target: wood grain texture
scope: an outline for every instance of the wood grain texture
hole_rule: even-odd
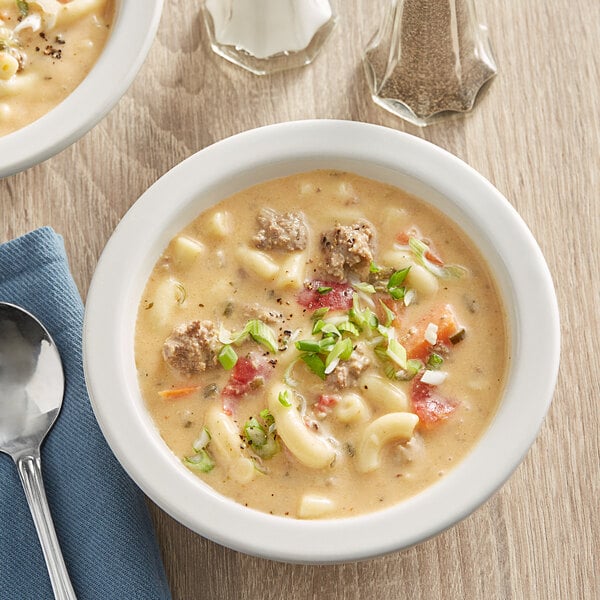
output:
[[[159,32],[145,64],[131,88],[109,116],[76,144],[42,164],[0,182],[0,242],[47,223],[63,234],[77,283],[84,297],[99,254],[122,215],[151,183],[182,159],[217,140],[249,128],[293,119],[336,118],[377,123],[420,136],[458,155],[489,179],[521,214],[541,246],[554,277],[562,319],[562,363],[555,397],[538,439],[510,480],[474,514],[443,534],[412,549],[361,563],[330,566],[286,565],[242,555],[196,536],[151,504],[151,509],[175,599],[399,599],[584,599],[600,597],[597,551],[600,543],[600,345],[598,341],[600,260],[600,57],[596,49],[600,33],[600,3],[596,0],[525,2],[518,0],[486,0],[485,9],[499,72],[473,114],[419,130],[376,108],[369,98],[359,56],[377,24],[385,0],[337,0],[338,26],[315,63],[308,67],[259,79],[211,54],[195,0],[166,0]]]

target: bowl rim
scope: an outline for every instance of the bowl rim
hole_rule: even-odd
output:
[[[272,125],[240,133],[201,150],[166,173],[137,200],[115,229],[101,256],[88,291],[84,323],[84,370],[94,412],[110,447],[131,477],[156,504],[191,530],[235,550],[277,560],[302,563],[337,563],[370,558],[408,547],[432,537],[469,515],[501,486],[521,462],[536,436],[551,402],[558,371],[560,347],[559,315],[551,275],[535,239],[515,209],[486,179],[455,156],[422,139],[385,127],[352,121],[308,120]],[[215,200],[229,196],[232,188],[241,189],[281,168],[281,175],[304,170],[300,165],[318,163],[326,166],[351,162],[424,185],[447,202],[443,212],[457,208],[463,219],[472,219],[475,232],[483,232],[488,254],[496,261],[495,274],[507,278],[510,297],[513,359],[504,400],[492,424],[471,453],[444,478],[412,498],[384,510],[351,518],[310,521],[271,516],[249,509],[219,495],[182,466],[160,438],[142,404],[135,377],[132,351],[135,313],[149,271],[167,243],[198,211],[200,193]],[[135,308],[123,306],[128,297],[135,300]],[[509,227],[511,238],[502,234]],[[523,403],[523,397],[537,401]]]
[[[69,96],[42,117],[16,131],[0,137],[0,178],[10,176],[48,159],[74,143],[104,118],[126,92],[140,69],[155,38],[163,8],[163,0],[115,0],[115,19],[105,46],[88,74]]]

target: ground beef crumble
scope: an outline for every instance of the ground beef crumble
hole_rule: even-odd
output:
[[[291,252],[297,250],[302,250],[306,248],[308,236],[307,229],[302,213],[298,212],[294,212],[278,213],[271,209],[263,208],[256,217],[260,228],[253,240],[257,248],[264,249],[278,249]]]
[[[172,368],[186,375],[192,375],[204,371],[209,368],[217,365],[217,356],[220,345],[216,327],[212,321],[206,320],[201,321],[197,320],[178,325],[166,340],[163,346],[163,358]]]
[[[373,260],[373,251],[372,244],[374,236],[372,225],[365,219],[361,219],[351,225],[345,226],[338,224],[332,229],[323,233],[321,237],[321,246],[323,253],[325,271],[336,279],[343,280],[347,270],[358,270],[367,268]]]

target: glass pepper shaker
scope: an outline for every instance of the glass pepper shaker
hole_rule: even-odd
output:
[[[471,110],[483,85],[495,75],[497,70],[488,41],[487,28],[477,17],[473,0],[388,0],[387,8],[378,29],[364,51],[363,61],[367,79],[373,100],[385,109],[414,124],[424,126],[445,116]]]

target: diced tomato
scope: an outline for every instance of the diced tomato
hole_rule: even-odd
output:
[[[262,386],[264,382],[270,375],[272,371],[272,367],[267,358],[255,354],[251,354],[246,357],[240,357],[234,367],[227,383],[224,387],[221,393],[223,401],[223,409],[226,414],[231,415],[234,411],[240,397]]]
[[[412,227],[407,230],[396,235],[397,242],[403,246],[407,246],[411,237],[422,239],[421,233],[419,231],[416,227]],[[439,255],[431,243],[427,243],[429,249],[425,254],[426,259],[439,266],[443,266],[444,262]]]
[[[325,307],[336,310],[348,310],[352,305],[353,288],[347,283],[317,280],[309,282],[305,282],[304,289],[297,295],[297,300],[300,305],[311,310]]]
[[[431,344],[425,339],[425,332],[429,323],[437,324],[437,343],[448,346],[452,345],[450,338],[459,332],[462,328],[451,305],[447,304],[438,306],[418,321],[415,325],[411,326],[410,330],[401,336],[399,340],[406,350],[408,359],[419,359],[425,361],[428,357],[432,348]]]
[[[413,379],[410,391],[410,396],[414,410],[419,418],[419,426],[425,429],[431,429],[449,417],[458,408],[458,403],[439,394],[436,387],[422,382],[420,373]]]

